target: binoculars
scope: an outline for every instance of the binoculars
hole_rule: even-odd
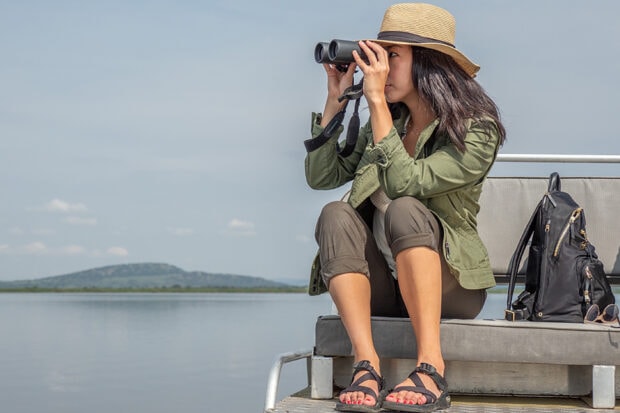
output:
[[[318,63],[326,63],[346,68],[351,63],[355,61],[352,54],[353,50],[357,51],[360,56],[363,60],[367,61],[367,58],[365,54],[361,49],[357,41],[341,40],[335,39],[330,42],[319,42],[316,46],[314,52],[315,61]]]

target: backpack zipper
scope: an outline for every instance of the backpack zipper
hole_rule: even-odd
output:
[[[569,220],[563,229],[555,247],[553,255],[554,259],[558,256],[560,247],[563,240],[571,226],[580,215],[582,211],[582,208],[578,208],[573,211]]]

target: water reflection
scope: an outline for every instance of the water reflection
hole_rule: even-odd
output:
[[[218,411],[239,412],[261,411],[264,401],[268,372],[277,354],[313,347],[314,323],[317,317],[332,312],[329,296],[311,297],[304,294],[0,294],[0,323],[2,330],[0,341],[0,405],[3,411],[14,413],[69,413],[147,412],[152,413],[180,411],[185,413]],[[305,362],[296,362],[284,368],[278,397],[282,397],[305,386]],[[506,294],[491,294],[479,318],[502,318]]]

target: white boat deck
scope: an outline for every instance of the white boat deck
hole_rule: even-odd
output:
[[[441,411],[448,413],[607,413],[620,411],[620,406],[613,409],[591,409],[585,401],[577,399],[534,398],[502,396],[478,396],[452,395],[452,406],[448,409]],[[266,413],[301,413],[305,412],[320,413],[334,413],[336,399],[328,400],[316,400],[309,398],[309,390],[304,390],[278,402],[274,409],[267,410]]]

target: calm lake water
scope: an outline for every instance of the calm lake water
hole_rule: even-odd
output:
[[[310,297],[304,294],[0,294],[0,411],[8,413],[155,413],[262,412],[269,371],[277,354],[313,347],[314,323],[318,315],[331,313],[331,302],[328,296]],[[305,362],[300,361],[284,366],[278,398],[305,387]],[[506,294],[491,294],[480,318],[501,318]]]

